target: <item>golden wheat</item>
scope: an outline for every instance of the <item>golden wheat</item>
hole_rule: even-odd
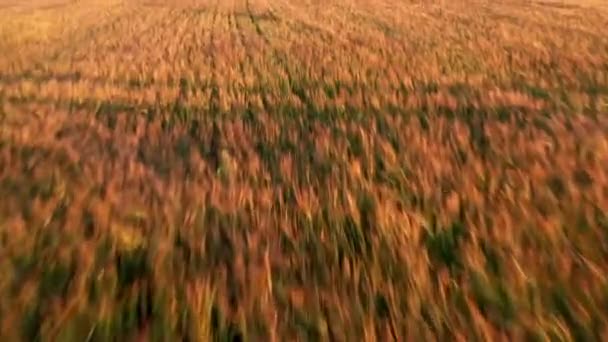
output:
[[[151,0],[36,0],[25,2],[0,0],[0,272],[0,338],[7,340],[356,340],[606,340],[608,336],[608,117],[608,7],[601,1],[408,1],[176,0],[169,3]]]

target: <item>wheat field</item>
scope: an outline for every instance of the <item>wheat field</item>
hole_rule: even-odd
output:
[[[5,341],[446,341],[608,341],[608,6],[605,1],[375,0],[0,0],[0,340]]]

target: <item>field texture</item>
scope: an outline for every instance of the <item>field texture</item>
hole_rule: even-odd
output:
[[[608,340],[608,8],[606,1],[454,0],[449,1],[333,0],[78,0],[0,0],[0,341],[212,341],[379,341],[474,340],[587,341]]]

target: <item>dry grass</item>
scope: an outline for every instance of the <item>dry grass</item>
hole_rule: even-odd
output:
[[[167,2],[150,0],[0,1],[0,328],[0,339],[81,341],[104,340],[376,340],[607,340],[608,333],[608,10],[603,1],[398,1],[186,0]]]

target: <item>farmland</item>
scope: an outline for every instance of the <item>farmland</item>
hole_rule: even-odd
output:
[[[217,340],[285,341],[496,340],[608,341],[608,4],[599,0],[566,1],[216,0],[0,0],[0,341]]]

